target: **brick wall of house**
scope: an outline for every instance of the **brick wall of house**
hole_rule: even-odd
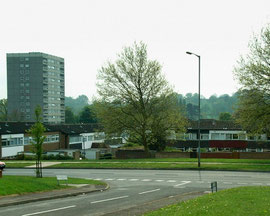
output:
[[[59,133],[59,144],[60,148],[58,149],[68,149],[69,139],[68,141],[68,136],[65,134]]]
[[[57,143],[46,143],[42,145],[43,147],[43,152],[54,150],[59,150],[59,142],[55,142]],[[25,145],[24,147],[24,151],[26,152],[30,152],[32,148],[32,145]]]

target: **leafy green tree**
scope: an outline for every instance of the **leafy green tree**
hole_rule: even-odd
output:
[[[186,106],[187,114],[189,119],[192,120],[197,120],[198,118],[198,106],[196,105],[191,104],[193,103],[188,103]]]
[[[234,70],[235,76],[241,85],[239,93],[239,101],[237,110],[236,114],[237,122],[241,124],[245,129],[253,133],[266,133],[270,135],[270,65],[270,25],[268,25],[260,31],[260,35],[256,35],[250,43],[249,46],[250,52],[246,56],[242,56]]]
[[[65,109],[65,123],[69,123],[73,124],[71,123],[76,123],[77,121],[76,117],[71,108],[66,106]]]
[[[92,105],[87,105],[87,107],[86,105],[80,113],[79,116],[79,122],[82,123],[97,123],[97,120],[94,112],[93,107]]]
[[[7,121],[8,119],[7,104],[7,99],[1,99],[0,102],[0,121]]]
[[[33,138],[33,141],[31,141],[33,154],[34,153],[35,153],[36,161],[36,177],[38,178],[42,178],[42,166],[41,159],[43,151],[42,145],[46,137],[44,136],[43,135],[46,129],[42,123],[42,110],[40,106],[37,106],[35,110],[35,113],[36,123],[26,132],[30,133]]]
[[[76,98],[75,99],[71,97],[66,97],[65,100],[65,106],[70,107],[76,116],[77,115],[78,115],[84,107],[88,105],[89,104],[89,100],[87,96],[85,95],[81,95]]]
[[[219,120],[226,121],[232,120],[232,115],[228,112],[222,112],[220,113],[219,114]]]
[[[170,129],[183,131],[186,122],[178,105],[178,99],[161,73],[161,65],[156,61],[148,60],[146,45],[142,43],[139,44],[135,43],[132,47],[126,47],[118,57],[115,63],[108,62],[108,64],[102,67],[98,75],[98,85],[97,83],[99,97],[95,102],[95,109],[98,118],[101,122],[105,129],[106,134],[122,134],[124,133],[129,135],[129,141],[144,146],[145,151],[148,151],[150,145],[158,146],[161,140],[163,141],[168,134]],[[163,136],[158,137],[157,135]]]
[[[213,95],[208,99],[202,96],[201,97],[201,118],[208,119],[219,119],[219,114],[223,112],[227,112],[231,114],[233,114],[234,110],[236,107],[238,98],[237,93],[236,93],[231,96],[227,94],[226,94],[219,96]],[[195,94],[187,93],[185,97],[182,99],[185,103],[184,102],[186,109],[187,116],[189,119],[196,120],[198,119],[198,94]],[[181,94],[179,97],[181,98]]]

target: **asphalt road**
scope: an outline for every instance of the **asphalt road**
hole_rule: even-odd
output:
[[[176,198],[184,194],[194,193],[198,192],[202,193],[206,193],[210,192],[210,182],[217,181],[218,190],[235,187],[246,186],[270,185],[270,173],[248,172],[194,171],[151,170],[134,170],[76,169],[43,169],[44,176],[55,176],[61,174],[69,176],[67,177],[89,178],[107,182],[111,186],[108,191],[93,193],[79,196],[25,204],[0,208],[0,215],[9,216],[14,216],[51,215],[55,216],[62,215],[68,216],[79,215],[103,215],[111,213],[110,215],[121,215],[117,213],[124,209],[140,209],[145,206],[158,202],[166,204],[166,200]],[[5,175],[34,175],[34,169],[6,169]]]

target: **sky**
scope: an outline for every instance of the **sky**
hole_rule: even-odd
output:
[[[147,44],[149,58],[159,61],[162,66],[162,72],[175,91],[184,95],[189,92],[198,93],[198,60],[196,56],[187,55],[186,50],[201,56],[201,94],[207,98],[214,94],[218,95],[235,93],[239,86],[233,75],[233,70],[241,55],[246,55],[249,51],[248,44],[257,33],[270,22],[270,0],[264,0],[116,0],[0,0],[0,98],[7,98],[6,53],[29,52],[42,52],[65,58],[65,92],[66,96],[76,97],[83,94],[91,98],[96,95],[96,77],[99,69],[109,61],[114,62],[125,46],[131,46],[135,41]]]

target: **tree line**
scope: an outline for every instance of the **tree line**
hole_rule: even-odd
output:
[[[203,119],[231,120],[233,114],[237,107],[238,99],[238,93],[235,93],[231,96],[227,94],[225,94],[220,96],[214,95],[210,96],[209,98],[205,98],[205,97],[201,95],[201,110],[200,117]],[[186,113],[187,118],[191,120],[197,120],[198,118],[198,95],[197,93],[191,94],[193,93],[188,93],[185,95],[180,94],[178,95],[180,104],[181,104],[185,107]]]
[[[201,119],[231,120],[234,112],[236,110],[238,93],[235,93],[231,95],[225,94],[220,96],[214,95],[208,98],[201,96]],[[89,100],[87,96],[81,95],[76,98],[66,97],[66,118],[65,123],[97,123],[98,119],[96,118],[93,104],[89,104]],[[184,114],[188,119],[193,120],[198,120],[198,93],[187,93],[186,95],[176,94],[179,102],[178,101],[179,106],[183,108]]]

